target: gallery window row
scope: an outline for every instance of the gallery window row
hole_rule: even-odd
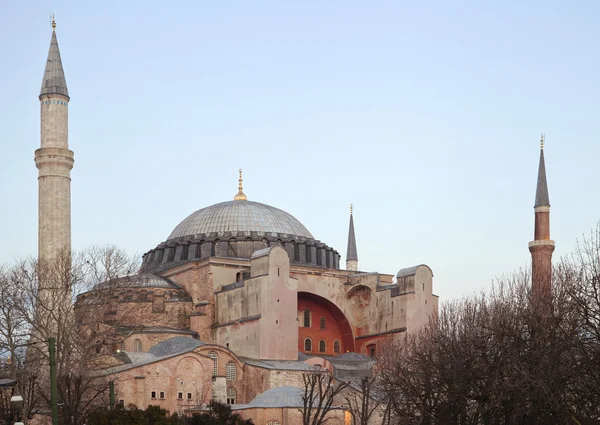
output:
[[[309,337],[304,340],[304,351],[309,352],[313,352],[313,340]],[[336,354],[340,354],[341,350],[341,342],[337,339],[333,341],[333,352]],[[327,349],[327,344],[325,340],[321,339],[318,344],[318,352],[325,353]]]

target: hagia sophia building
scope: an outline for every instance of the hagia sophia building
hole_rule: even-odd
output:
[[[433,292],[433,271],[428,265],[422,264],[400,269],[396,275],[359,271],[353,216],[350,212],[346,263],[341,265],[339,252],[319,239],[289,212],[246,198],[240,169],[238,193],[221,203],[200,208],[175,226],[164,242],[145,252],[138,275],[126,277],[110,291],[111,304],[103,314],[103,326],[115,325],[116,342],[109,347],[114,360],[103,372],[115,382],[117,402],[142,408],[156,404],[174,414],[215,399],[228,404],[258,425],[292,425],[298,422],[302,390],[302,373],[326,368],[339,380],[356,380],[370,372],[381,344],[419,329],[438,311],[438,298]],[[70,99],[54,26],[40,95],[41,113],[41,148],[35,151],[35,162],[39,172],[39,259],[49,259],[62,249],[70,249],[70,171],[74,163],[74,154],[68,147],[68,107]],[[536,195],[536,239],[529,247],[544,265],[550,260],[554,244],[549,238],[549,206],[544,167],[540,199]],[[74,309],[82,311],[97,294],[93,291],[78,296]],[[340,406],[331,411],[332,424],[345,423],[348,413]],[[138,312],[132,320],[121,312]],[[543,150],[540,162],[540,179],[543,165]]]

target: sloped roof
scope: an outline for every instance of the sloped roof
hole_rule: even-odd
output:
[[[53,31],[48,55],[40,92],[40,96],[47,94],[60,94],[69,97],[66,81],[55,31]]]

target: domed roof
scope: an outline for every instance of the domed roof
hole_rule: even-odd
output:
[[[251,232],[268,233],[280,233],[314,239],[311,233],[295,218],[287,212],[265,204],[244,200],[236,200],[220,203],[198,210],[193,213],[176,226],[169,237],[169,240],[182,237],[213,233],[222,234],[226,232],[236,233],[241,232],[247,234]]]

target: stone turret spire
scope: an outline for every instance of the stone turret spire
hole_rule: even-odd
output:
[[[40,93],[40,97],[49,94],[60,94],[69,97],[67,86],[61,59],[55,28],[57,27],[53,16],[52,23],[53,31],[43,79]]]
[[[358,258],[354,227],[353,216],[353,204],[351,204],[350,211],[350,219],[349,226],[348,241],[346,259],[346,270],[358,271]]]
[[[70,174],[74,161],[74,154],[68,147],[68,104],[70,99],[67,88],[55,30],[56,24],[52,18],[52,35],[39,98],[41,111],[41,148],[35,151],[35,164],[39,171],[38,184],[39,199],[38,212],[38,256],[41,261],[52,260],[62,253],[70,253],[71,247],[71,225]]]
[[[534,209],[535,213],[534,240],[528,244],[532,257],[532,301],[537,309],[541,312],[545,314],[549,312],[551,308],[552,296],[552,288],[551,284],[552,276],[552,254],[555,248],[555,242],[550,239],[550,205],[549,200],[545,166],[544,149],[544,136],[542,135],[540,143],[540,156]]]

